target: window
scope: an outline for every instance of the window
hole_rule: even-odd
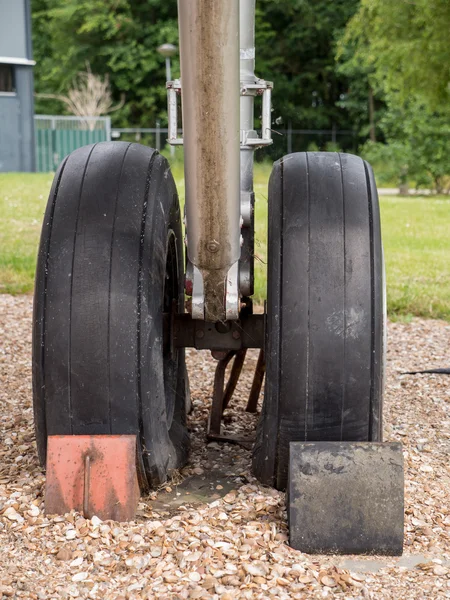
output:
[[[13,93],[15,91],[13,83],[13,66],[6,64],[0,64],[0,93],[5,92]]]

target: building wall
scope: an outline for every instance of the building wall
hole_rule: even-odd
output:
[[[4,56],[22,58],[32,58],[28,55],[27,42],[27,29],[24,25],[27,19],[25,2],[22,0],[0,0],[0,57]]]
[[[0,93],[0,172],[11,171],[35,171],[33,80],[33,69],[31,41],[31,21],[30,0],[0,0],[0,63],[10,64],[13,70],[14,84],[14,91],[10,93]]]

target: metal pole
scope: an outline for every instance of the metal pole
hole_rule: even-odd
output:
[[[171,61],[170,57],[166,57],[165,61],[166,69],[166,80],[167,82],[172,80],[171,77]],[[175,148],[172,144],[170,147],[170,154],[172,158],[175,156]],[[176,111],[176,106],[175,109]]]
[[[111,141],[111,119],[110,117],[106,117],[104,118],[106,137],[106,141]]]
[[[227,309],[227,290],[237,286],[237,262],[240,256],[239,133],[239,0],[214,1],[208,0],[178,0],[182,94],[183,132],[184,139],[187,233],[187,252],[189,260],[197,269],[202,281],[198,283],[194,269],[193,315],[202,318],[202,306],[204,297],[204,318],[209,321],[224,320],[231,311]],[[238,298],[236,298],[234,314],[238,315]]]
[[[250,146],[241,146],[240,155],[240,178],[241,200],[241,211],[244,226],[242,231],[243,241],[240,268],[240,288],[244,296],[251,296],[253,292],[254,221],[253,217],[254,203],[253,179],[254,157],[254,148]],[[240,83],[256,83],[255,68],[255,0],[240,0]],[[254,126],[254,95],[240,96],[240,121],[241,139],[248,137],[252,138],[257,136]]]
[[[160,126],[160,122],[158,119],[156,122],[156,138],[155,142],[156,148],[158,151],[161,149],[161,141]]]

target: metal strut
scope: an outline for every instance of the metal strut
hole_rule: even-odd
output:
[[[255,76],[255,0],[228,0],[224,2],[212,2],[208,0],[178,0],[181,61],[181,79],[167,82],[168,97],[169,143],[173,145],[185,144],[186,223],[187,268],[186,273],[186,293],[193,297],[189,305],[192,318],[213,322],[239,319],[241,298],[253,296],[254,280],[254,222],[253,157],[255,149],[271,144],[271,96],[272,84]],[[261,136],[254,130],[254,99],[262,96]],[[177,98],[182,96],[183,137],[178,137]]]
[[[208,425],[207,436],[210,440],[225,442],[234,443],[247,447],[252,445],[254,441],[254,436],[246,436],[221,434],[221,423],[224,411],[228,407],[242,371],[246,355],[248,349],[243,349],[236,351],[213,351],[212,354],[218,361],[216,368],[214,381],[213,396]],[[264,375],[264,353],[261,349],[256,369],[253,383],[246,410],[248,412],[256,412],[258,399],[261,388]],[[225,375],[227,367],[232,359],[234,359],[227,385],[224,390]]]

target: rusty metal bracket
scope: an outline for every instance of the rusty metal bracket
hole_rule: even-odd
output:
[[[257,412],[257,405],[262,386],[263,381],[265,373],[265,353],[263,348],[261,348],[258,358],[253,381],[246,409],[246,412],[255,413]]]
[[[235,390],[242,369],[246,354],[246,349],[238,351],[225,351],[213,352],[213,357],[217,359],[218,363],[216,368],[214,382],[213,397],[208,424],[207,437],[210,440],[233,443],[241,445],[247,448],[253,446],[254,438],[249,436],[227,435],[221,433],[221,422],[224,411],[227,407]],[[224,392],[224,385],[226,369],[229,363],[234,358],[228,383]]]
[[[230,351],[213,356],[218,358],[218,362],[216,368],[214,380],[213,397],[209,418],[207,435],[211,440],[211,436],[220,435],[221,428],[221,424],[224,408],[223,402],[224,398],[224,382],[226,369],[230,361],[235,355],[235,351]]]
[[[239,320],[213,323],[194,319],[188,314],[178,314],[173,317],[166,313],[163,320],[167,323],[163,330],[170,331],[168,320],[173,319],[172,329],[173,347],[193,347],[199,349],[240,351],[245,348],[262,348],[264,344],[265,314],[258,314],[242,315]]]
[[[45,510],[47,514],[63,514],[75,510],[83,513],[87,519],[95,515],[104,520],[129,521],[134,519],[140,495],[136,465],[136,435],[60,435],[48,437],[45,500]]]
[[[247,350],[246,348],[237,352],[233,362],[230,375],[225,390],[223,394],[223,411],[227,408],[229,403],[236,388],[242,369],[245,359]]]

